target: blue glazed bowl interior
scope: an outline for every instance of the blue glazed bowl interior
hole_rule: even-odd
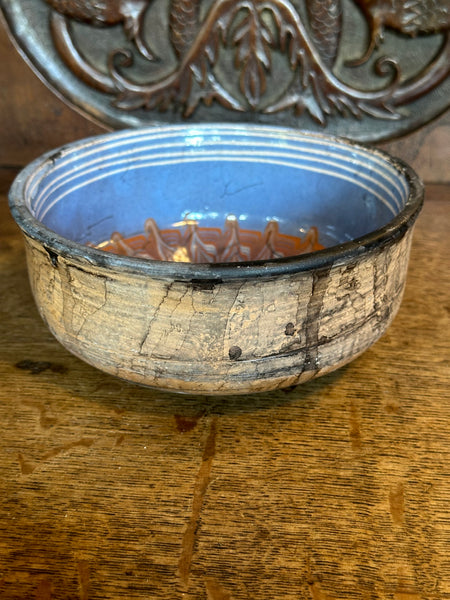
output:
[[[28,169],[25,204],[35,219],[61,236],[82,244],[109,239],[112,232],[119,231],[126,236],[142,232],[145,220],[151,216],[162,229],[187,218],[194,219],[204,226],[222,227],[227,215],[236,215],[242,228],[263,231],[269,220],[278,220],[280,232],[296,236],[316,225],[319,231],[321,244],[328,247],[361,237],[383,227],[402,211],[408,199],[408,183],[403,173],[381,153],[328,137],[275,128],[243,125],[201,125],[197,126],[173,126],[115,133],[73,144],[34,163]]]

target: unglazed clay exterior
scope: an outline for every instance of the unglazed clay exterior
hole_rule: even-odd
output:
[[[32,289],[41,314],[51,331],[65,347],[94,366],[127,380],[176,391],[221,394],[265,391],[301,383],[340,367],[364,351],[384,333],[400,306],[406,275],[411,237],[411,231],[398,242],[365,255],[359,259],[313,272],[282,276],[269,280],[200,284],[134,277],[59,258],[55,265],[50,255],[32,240],[27,240],[27,255]]]

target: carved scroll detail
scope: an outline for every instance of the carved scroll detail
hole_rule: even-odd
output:
[[[444,34],[441,48],[432,60],[414,77],[404,80],[398,60],[385,56],[375,62],[375,71],[389,82],[376,90],[363,90],[344,82],[334,71],[342,35],[342,9],[340,0],[309,0],[306,4],[306,17],[302,19],[297,7],[289,0],[215,0],[202,20],[200,16],[201,0],[171,0],[169,5],[168,32],[177,63],[168,74],[158,78],[141,72],[139,78],[135,77],[136,57],[144,58],[150,66],[155,56],[145,35],[144,22],[150,2],[142,0],[115,0],[111,2],[72,0],[46,0],[52,6],[51,25],[56,48],[73,72],[93,88],[111,95],[115,106],[123,111],[179,109],[185,117],[191,116],[201,103],[209,107],[214,101],[231,111],[271,114],[292,111],[298,116],[304,112],[323,127],[332,115],[357,118],[368,115],[374,118],[396,120],[402,118],[399,107],[427,93],[442,82],[450,73],[450,9],[445,2],[434,0],[400,2],[395,0],[356,0],[368,22],[370,41],[364,56],[353,61],[354,66],[364,63],[381,41],[384,28],[389,27],[408,35],[439,32]],[[118,48],[105,57],[104,71],[90,63],[78,47],[70,25],[78,20],[95,27],[121,25],[134,48]],[[273,73],[274,57],[283,58],[287,84],[276,93],[268,94],[268,82]],[[234,53],[234,69],[226,71],[219,66],[224,54]]]

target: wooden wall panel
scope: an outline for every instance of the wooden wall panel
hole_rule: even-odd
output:
[[[0,19],[0,112],[2,125],[0,129],[0,193],[6,191],[10,182],[19,169],[33,159],[48,150],[73,140],[104,132],[105,128],[91,122],[67,105],[45,86],[22,58],[9,39],[4,26]]]
[[[444,115],[415,132],[396,140],[380,145],[380,147],[405,160],[416,170],[426,183],[450,184],[450,111],[447,111]]]

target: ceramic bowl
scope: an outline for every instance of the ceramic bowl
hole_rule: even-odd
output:
[[[281,128],[247,125],[210,124],[160,127],[113,133],[67,145],[34,161],[19,174],[10,191],[10,210],[24,234],[31,287],[41,315],[56,338],[75,355],[104,371],[133,382],[173,391],[212,394],[261,392],[298,384],[336,369],[362,353],[384,333],[399,308],[405,283],[413,225],[422,205],[423,187],[410,167],[380,151],[340,139]],[[292,256],[258,253],[241,256],[240,262],[222,261],[221,250],[213,261],[183,262],[118,255],[85,244],[109,239],[116,230],[129,237],[140,232],[149,217],[163,231],[188,222],[205,231],[220,231],[230,219],[244,229],[262,236],[269,224],[291,239],[302,235],[311,227],[317,227],[322,250]]]

